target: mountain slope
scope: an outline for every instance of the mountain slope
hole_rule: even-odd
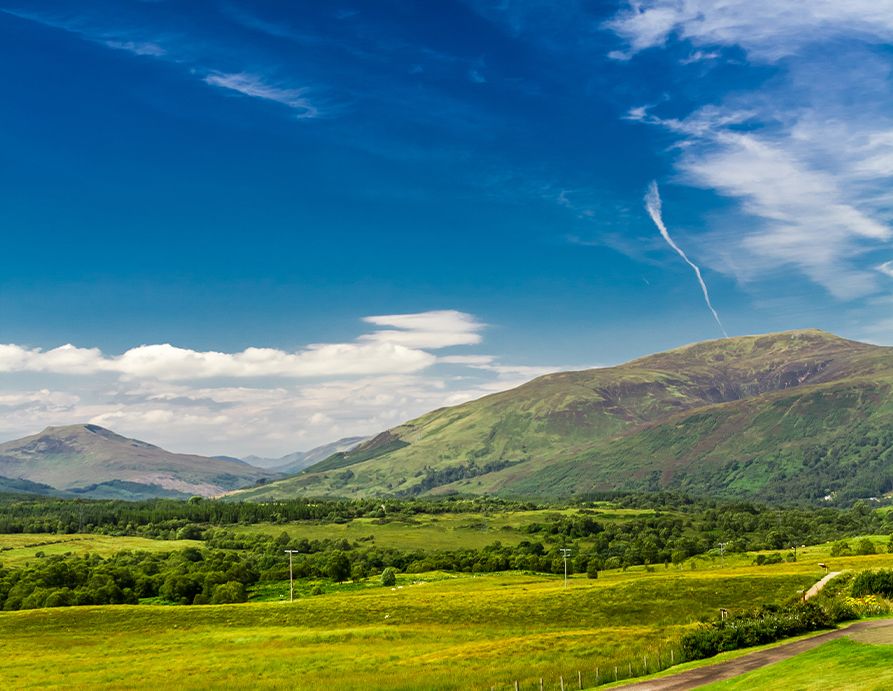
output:
[[[145,442],[127,438],[95,425],[73,425],[60,427],[50,427],[38,434],[0,444],[0,476],[46,484],[58,489],[71,490],[88,487],[80,494],[105,496],[117,491],[128,498],[200,494],[209,496],[271,477],[271,473],[234,459],[209,458],[195,455],[175,454]]]
[[[277,458],[270,458],[254,456],[248,456],[242,459],[251,465],[287,475],[296,473],[311,465],[319,462],[334,454],[350,451],[361,443],[367,440],[367,437],[346,437],[333,442],[315,447],[307,451],[299,451]]]
[[[346,454],[332,456],[295,477],[243,493],[246,497],[259,498],[305,494],[419,494],[455,491],[562,497],[594,490],[679,488],[690,491],[779,498],[792,489],[809,500],[837,494],[879,493],[890,489],[889,434],[893,417],[893,349],[853,342],[814,329],[701,343],[642,358],[616,367],[546,375],[515,389],[450,408],[437,410],[383,433]]]

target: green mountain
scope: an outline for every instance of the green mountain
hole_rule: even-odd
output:
[[[323,460],[336,453],[349,451],[368,439],[368,437],[346,437],[330,443],[315,447],[307,451],[299,451],[277,458],[273,458],[254,456],[246,456],[242,460],[254,466],[287,475],[297,473],[307,467]]]
[[[164,496],[215,495],[271,477],[271,473],[251,466],[239,460],[171,453],[148,443],[124,437],[102,427],[87,424],[48,428],[38,434],[0,444],[0,476],[44,484],[60,490],[67,490],[84,496],[115,497],[134,499]]]
[[[762,498],[815,500],[881,495],[893,487],[893,349],[845,340],[817,329],[708,341],[638,359],[619,366],[543,376],[517,388],[454,407],[437,410],[380,434],[347,453],[336,454],[290,478],[236,494],[241,498],[264,499],[298,495],[426,495],[456,492],[538,497],[567,497],[595,491],[676,489],[694,493]]]

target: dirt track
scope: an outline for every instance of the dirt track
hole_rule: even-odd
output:
[[[829,641],[861,631],[893,627],[893,619],[884,619],[857,623],[845,629],[836,630],[807,639],[752,653],[748,655],[725,662],[684,672],[663,678],[626,685],[621,689],[635,689],[639,691],[680,691],[727,679],[797,655]]]

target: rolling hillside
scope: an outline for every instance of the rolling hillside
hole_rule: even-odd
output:
[[[299,451],[277,458],[272,458],[253,456],[248,456],[241,459],[251,465],[287,475],[297,473],[307,467],[323,460],[336,453],[350,451],[368,438],[366,437],[347,437],[327,444],[315,447],[307,451]]]
[[[592,491],[623,489],[678,489],[690,492],[766,498],[816,500],[876,495],[893,490],[893,349],[849,341],[815,329],[705,342],[642,358],[616,367],[546,375],[517,388],[454,407],[437,410],[378,435],[349,453],[336,454],[291,478],[239,493],[236,497],[260,499],[306,494],[411,496],[452,492],[564,498]]]
[[[39,434],[0,444],[0,477],[39,483],[85,496],[132,499],[168,496],[215,495],[227,490],[252,484],[260,479],[269,478],[272,474],[237,460],[171,453],[148,443],[124,437],[104,428],[94,425],[72,425],[60,427],[49,427]],[[12,487],[15,483],[5,482]]]

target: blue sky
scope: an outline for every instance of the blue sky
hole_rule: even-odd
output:
[[[724,329],[731,335],[815,326],[873,342],[893,343],[891,233],[893,2],[816,0],[806,5],[765,0],[601,2],[469,1],[461,2],[0,2],[0,84],[0,185],[4,250],[0,258],[0,363],[0,437],[13,438],[52,424],[91,421],[180,451],[278,455],[343,436],[375,432],[434,407],[477,397],[551,370],[611,364],[691,341],[722,336],[692,269],[659,233],[643,202],[651,181],[657,182],[666,231],[701,272]]]

